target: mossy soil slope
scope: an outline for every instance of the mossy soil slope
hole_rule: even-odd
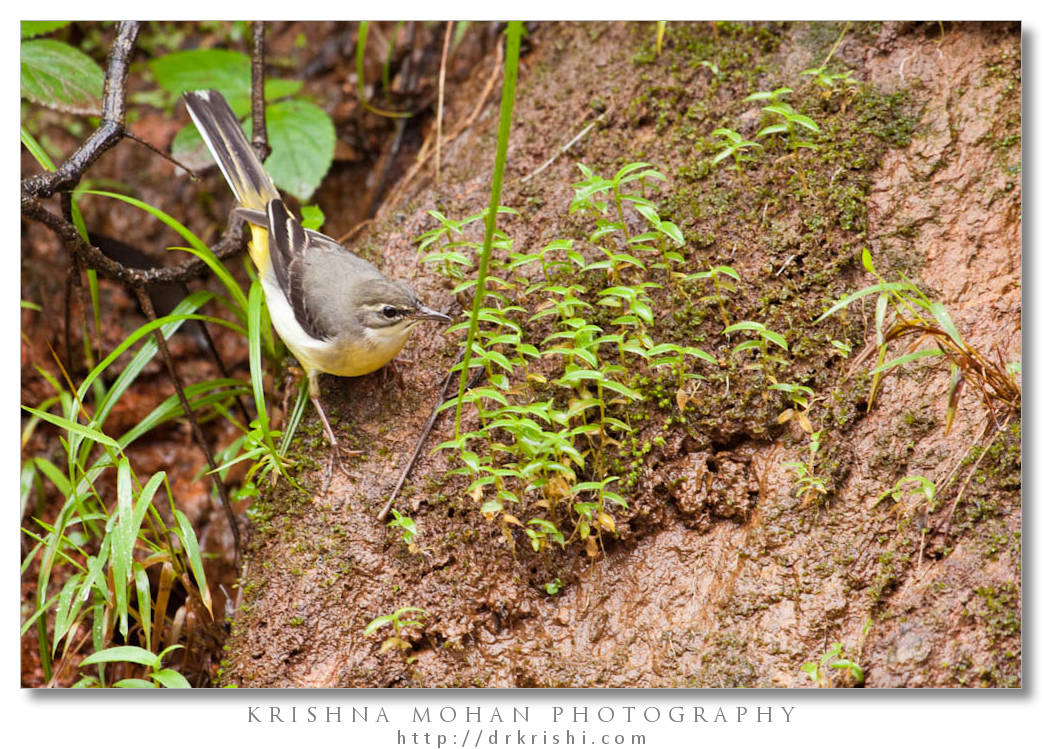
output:
[[[320,492],[324,449],[316,426],[300,448],[317,465],[300,476],[309,494],[279,488],[255,504],[247,566],[221,679],[245,686],[812,686],[801,665],[818,660],[836,642],[864,669],[866,686],[1012,686],[1020,684],[1020,468],[1019,413],[996,432],[976,393],[964,392],[951,432],[944,431],[949,369],[935,358],[916,361],[888,377],[869,411],[875,297],[816,323],[833,300],[875,282],[861,267],[865,247],[884,278],[908,277],[947,308],[963,337],[987,355],[1020,360],[1020,34],[1016,25],[852,24],[829,57],[844,24],[668,24],[661,54],[656,54],[654,24],[540,24],[522,61],[503,203],[519,211],[499,221],[519,254],[568,238],[588,263],[601,258],[593,215],[568,212],[580,163],[608,178],[629,162],[649,162],[668,180],[647,180],[646,196],[684,235],[678,258],[643,257],[602,273],[563,266],[551,269],[556,286],[582,285],[587,321],[608,334],[639,326],[648,343],[697,347],[710,356],[663,367],[605,345],[599,365],[641,396],[606,399],[605,422],[573,441],[583,460],[568,459],[576,483],[525,486],[508,476],[521,501],[490,513],[490,485],[470,490],[453,450],[429,451],[454,436],[450,417],[441,418],[396,507],[418,526],[412,546],[376,519],[455,359],[460,334],[422,330],[406,351],[400,379],[323,380],[326,406],[340,435],[365,453]],[[456,282],[421,264],[415,238],[438,226],[429,209],[456,220],[483,210],[493,158],[496,93],[471,127],[444,149],[440,182],[416,180],[353,245],[443,308],[453,307]],[[554,326],[541,276],[535,263],[492,269],[522,341],[547,350]],[[564,389],[565,355],[542,356],[500,382],[510,404],[562,403],[585,394]],[[781,120],[748,94],[791,87],[776,97],[818,126],[756,137],[762,127]],[[491,56],[448,99],[447,130],[470,115],[494,65]],[[403,628],[399,647],[379,652],[391,629],[364,636],[369,621],[410,605],[426,610],[422,625]],[[601,504],[584,530],[573,486],[614,476],[611,488],[626,502]],[[935,503],[876,499],[905,476],[925,476],[939,484],[951,474]],[[638,288],[654,319],[619,323],[620,309],[599,304],[611,286]],[[722,331],[739,320],[760,323],[784,338],[788,349],[733,351],[750,333]],[[755,141],[740,171],[712,160],[719,150],[718,127]],[[534,517],[553,521],[565,545],[548,537],[538,553],[523,530]],[[778,422],[793,402],[779,383],[813,390],[804,414]],[[714,290],[710,279],[680,278],[721,266],[734,271],[733,290]],[[800,73],[828,58],[828,74],[852,73],[829,88]],[[636,209],[622,215],[630,233],[646,228]],[[826,681],[851,685],[843,670],[825,668]],[[481,428],[467,408],[464,430]]]

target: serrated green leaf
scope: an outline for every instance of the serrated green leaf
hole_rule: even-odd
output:
[[[66,26],[70,24],[70,21],[21,21],[21,39],[26,39],[50,33]]]
[[[96,114],[100,111],[104,80],[104,74],[100,66],[84,53],[61,41],[47,39],[22,42],[21,47],[21,95],[41,105],[76,114]]]
[[[277,185],[304,201],[309,200],[332,164],[335,142],[335,131],[333,123],[328,114],[313,104],[298,100],[290,100],[270,106],[266,114],[269,139],[272,147],[272,153],[265,165]]]

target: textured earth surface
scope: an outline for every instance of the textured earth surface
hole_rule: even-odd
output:
[[[429,330],[416,335],[401,386],[371,378],[325,383],[341,425],[370,455],[311,499],[271,496],[255,532],[222,680],[247,686],[812,686],[801,667],[837,644],[866,671],[865,686],[1015,686],[1020,684],[1020,416],[996,433],[979,398],[964,394],[952,431],[945,434],[946,366],[914,365],[889,378],[867,414],[863,372],[871,368],[872,307],[851,309],[852,357],[809,359],[808,368],[822,367],[816,390],[849,391],[853,417],[828,422],[829,496],[817,503],[795,495],[795,474],[783,464],[806,456],[807,438],[793,425],[776,425],[780,404],[752,405],[706,427],[718,411],[672,426],[655,412],[641,436],[663,436],[643,457],[620,536],[593,558],[576,548],[534,554],[521,539],[512,547],[445,472],[452,467],[444,453],[423,454],[400,507],[421,529],[413,551],[375,517],[407,457],[458,345]],[[671,178],[661,194],[692,245],[687,270],[728,262],[742,274],[739,308],[756,309],[757,287],[774,290],[774,319],[804,318],[811,316],[792,299],[819,293],[811,272],[828,274],[828,291],[852,291],[872,282],[856,260],[867,245],[880,266],[906,273],[946,305],[963,336],[985,354],[1019,362],[1021,300],[1019,27],[1006,25],[858,24],[844,36],[831,61],[863,84],[860,96],[822,104],[819,118],[841,143],[845,119],[855,121],[846,148],[800,157],[827,162],[817,201],[799,197],[791,162],[784,185],[769,174],[769,158],[741,175],[707,170],[709,133],[717,126],[756,128],[756,112],[743,96],[788,84],[810,108],[814,93],[800,73],[823,60],[843,25],[668,26],[663,54],[655,58],[651,24],[540,25],[522,62],[503,202],[522,211],[503,223],[517,246],[531,246],[572,230],[567,208],[577,160],[608,174],[626,161],[648,160]],[[470,127],[445,149],[441,182],[416,179],[356,242],[445,308],[450,289],[420,268],[411,241],[432,226],[428,208],[458,217],[481,211],[492,162],[498,88]],[[412,650],[379,652],[381,638],[362,635],[367,622],[406,605],[427,610],[425,623],[402,631]],[[939,483],[954,473],[932,512],[876,500],[905,475],[925,475]],[[446,126],[464,119],[492,69],[491,55],[453,93]],[[430,446],[452,437],[447,418],[436,426]],[[594,127],[564,154],[559,150],[593,121]],[[555,596],[542,587],[555,577],[564,583]],[[851,684],[838,670],[827,670],[834,684]],[[816,211],[826,212],[825,227],[814,234]],[[724,73],[716,81],[702,57]]]

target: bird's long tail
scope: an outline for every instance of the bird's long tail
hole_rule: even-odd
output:
[[[183,93],[189,113],[240,205],[249,209],[265,212],[269,201],[280,197],[276,187],[250,145],[238,120],[222,94],[215,90],[202,90]],[[251,244],[251,256],[262,274],[268,263],[267,237],[263,227],[253,226],[254,240]]]

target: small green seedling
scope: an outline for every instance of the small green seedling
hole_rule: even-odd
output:
[[[819,87],[822,98],[828,100],[838,91],[845,98],[844,105],[846,105],[846,97],[854,97],[858,92],[860,84],[858,80],[851,77],[853,70],[842,73],[828,73],[825,66],[800,71],[803,76],[813,76],[813,83]]]
[[[410,548],[414,546],[415,539],[418,532],[415,521],[392,508],[393,519],[386,524],[390,528],[399,528],[401,531],[402,539]]]
[[[829,650],[825,652],[817,663],[811,662],[804,664],[801,668],[819,688],[832,688],[834,683],[831,671],[840,671],[840,682],[837,686],[844,686],[843,680],[849,680],[854,685],[863,683],[865,677],[863,668],[857,663],[849,659],[842,657],[844,648],[842,643],[837,642]]]
[[[881,493],[873,506],[873,508],[888,498],[894,501],[892,512],[902,517],[908,517],[918,512],[925,503],[927,512],[932,512],[936,507],[937,489],[935,483],[925,476],[916,475],[903,477],[892,487]]]
[[[795,418],[803,430],[809,434],[815,432],[807,415],[811,400],[814,396],[814,391],[809,387],[792,383],[776,383],[769,386],[769,389],[775,390],[785,393],[789,396],[792,405],[781,413],[776,421],[779,425]]]
[[[715,145],[720,149],[710,163],[714,166],[731,156],[735,162],[732,168],[741,173],[743,172],[743,162],[753,160],[751,149],[758,149],[762,150],[763,146],[757,142],[747,140],[739,133],[728,128],[718,128],[711,133],[721,139]]]
[[[534,518],[529,520],[525,528],[525,532],[529,539],[534,552],[538,552],[548,547],[551,541],[557,543],[563,548],[565,544],[565,540],[563,534],[559,531],[554,523],[543,518]]]
[[[370,636],[383,627],[389,624],[393,630],[393,635],[385,639],[380,647],[379,652],[383,653],[389,650],[398,650],[404,653],[412,649],[412,643],[402,637],[402,630],[408,627],[412,627],[422,630],[423,622],[420,620],[428,615],[427,611],[419,607],[407,606],[398,609],[391,614],[379,616],[372,620],[364,630],[364,636]],[[415,618],[402,618],[414,615]]]
[[[785,365],[789,363],[786,359],[769,352],[771,345],[788,352],[788,344],[784,336],[767,328],[762,323],[753,321],[742,321],[726,327],[723,332],[726,335],[737,332],[746,332],[751,333],[753,337],[736,345],[732,350],[732,355],[749,350],[758,350],[761,355],[760,361],[750,366],[755,367],[765,368],[768,363],[775,363]]]
[[[800,148],[815,150],[819,147],[813,143],[799,138],[800,129],[816,133],[820,132],[820,128],[816,122],[809,117],[798,112],[788,102],[779,102],[763,107],[762,112],[778,115],[782,121],[767,125],[756,134],[757,139],[777,133],[786,133],[790,136],[788,143],[790,150],[795,151]]]
[[[730,266],[720,265],[704,271],[689,274],[683,279],[696,281],[710,279],[713,285],[714,294],[701,297],[696,301],[703,302],[716,303],[725,326],[729,326],[730,322],[725,307],[726,298],[725,293],[734,293],[737,285],[731,281],[740,282],[740,277],[736,270]]]
[[[810,435],[810,442],[808,448],[810,456],[809,462],[799,461],[786,461],[783,466],[792,469],[796,475],[796,498],[804,497],[799,509],[803,509],[814,502],[828,495],[829,488],[824,479],[816,473],[816,459],[821,447],[821,441],[824,430],[818,430]]]

